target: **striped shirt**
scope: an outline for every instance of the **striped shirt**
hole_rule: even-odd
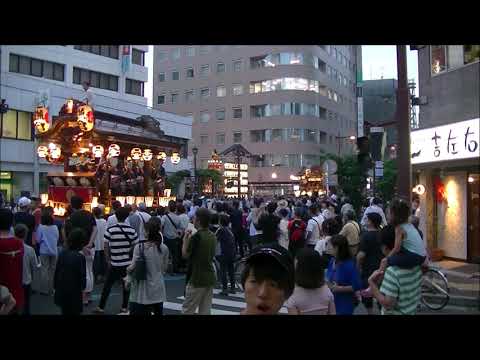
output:
[[[104,240],[109,246],[111,265],[116,267],[129,266],[132,261],[132,251],[135,244],[138,243],[138,238],[137,234],[133,228],[123,222],[124,223],[118,223],[107,228],[104,235]]]
[[[381,285],[380,292],[387,296],[397,299],[396,305],[390,310],[382,309],[382,314],[387,315],[415,315],[417,310],[421,295],[421,290],[422,272],[420,266],[417,266],[411,269],[403,269],[396,266],[391,266],[386,269],[384,277]]]

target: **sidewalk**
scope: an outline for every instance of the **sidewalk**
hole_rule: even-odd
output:
[[[432,266],[440,268],[447,277],[451,295],[450,302],[452,305],[456,305],[479,308],[480,304],[480,265],[448,260],[443,260],[445,261],[432,262]]]

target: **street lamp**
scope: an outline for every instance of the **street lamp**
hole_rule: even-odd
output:
[[[198,192],[197,185],[197,159],[198,149],[196,146],[192,148],[192,152],[194,157],[194,191]]]

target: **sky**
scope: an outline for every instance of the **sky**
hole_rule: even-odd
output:
[[[396,45],[366,45],[362,47],[362,60],[363,80],[386,79],[397,78],[396,55]],[[145,95],[148,99],[148,106],[152,106],[153,90],[153,45],[150,45],[146,58],[146,65],[148,68],[148,81],[145,87]],[[417,51],[411,51],[407,45],[407,65],[408,79],[414,79],[417,84],[416,93],[418,97],[418,66]]]

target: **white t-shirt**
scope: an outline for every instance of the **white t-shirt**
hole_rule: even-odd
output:
[[[106,227],[107,229],[112,226],[118,224],[118,222],[117,218],[115,214],[111,215],[110,215],[107,220],[107,225]],[[124,223],[128,225],[130,225],[128,218],[127,218]]]
[[[107,222],[106,220],[102,218],[103,219],[95,219],[96,222],[97,232],[94,244],[95,248],[95,251],[100,251],[104,250],[104,234],[107,227]]]
[[[312,234],[309,239],[307,243],[309,245],[316,245],[316,243],[320,240],[321,228],[324,218],[321,214],[318,215],[310,219],[307,224],[306,233],[311,232]]]
[[[138,238],[140,241],[145,240],[146,240],[146,235],[145,224],[149,221],[151,217],[152,216],[147,213],[138,211],[134,212],[140,217],[140,221]]]
[[[289,242],[288,223],[289,223],[287,219],[281,219],[280,223],[279,224],[279,228],[280,232],[278,240],[280,246],[281,246],[288,250]]]

